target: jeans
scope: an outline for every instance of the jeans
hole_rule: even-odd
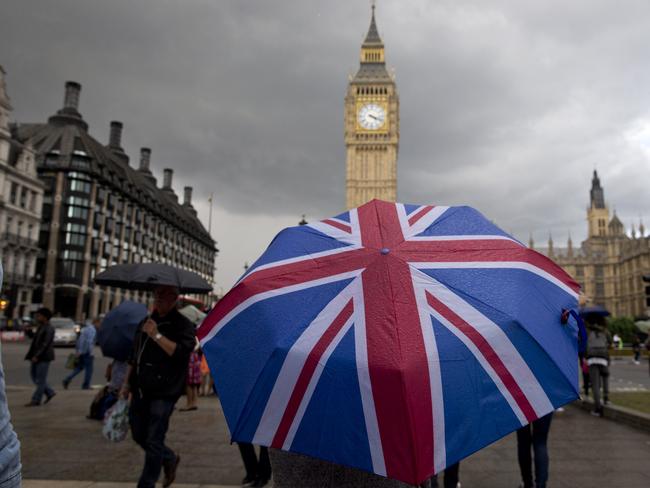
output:
[[[589,366],[590,381],[591,382],[594,400],[594,404],[596,411],[600,411],[602,407],[600,394],[601,380],[602,378],[602,384],[604,399],[606,401],[608,400],[609,386],[609,371],[607,366],[595,364]]]
[[[270,480],[271,476],[271,466],[267,447],[261,446],[260,449],[259,461],[258,459],[253,445],[249,443],[238,443],[239,450],[243,461],[246,473],[246,477],[253,481],[258,479],[266,481]]]
[[[37,387],[32,396],[32,402],[40,404],[44,393],[48,398],[55,394],[54,390],[47,384],[47,378],[50,362],[44,361],[40,361],[35,363],[31,362],[30,372],[31,380]]]
[[[81,354],[78,359],[78,363],[74,370],[62,381],[66,384],[70,383],[71,380],[83,370],[84,370],[84,380],[82,386],[83,389],[89,389],[91,383],[93,372],[93,367],[94,357],[90,354]]]
[[[154,488],[159,477],[163,464],[174,462],[176,458],[176,454],[164,444],[165,437],[176,400],[141,397],[138,392],[134,392],[129,411],[130,424],[133,440],[145,450],[145,463],[137,487],[142,488]]]
[[[536,420],[532,423],[517,430],[518,459],[523,482],[525,488],[545,488],[548,479],[549,461],[547,446],[547,440],[553,414],[551,413]],[[533,484],[531,450],[531,444],[534,454],[535,484]]]

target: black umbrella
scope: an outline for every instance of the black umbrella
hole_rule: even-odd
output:
[[[152,290],[158,286],[176,286],[181,293],[210,293],[213,288],[208,282],[196,273],[159,263],[134,263],[111,266],[96,276],[94,280],[96,284],[134,290]]]

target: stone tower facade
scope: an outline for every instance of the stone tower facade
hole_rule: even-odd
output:
[[[375,198],[390,201],[397,201],[397,163],[399,140],[399,101],[394,77],[389,74],[386,68],[384,46],[377,29],[375,19],[375,9],[373,5],[370,27],[361,48],[360,68],[354,77],[350,80],[345,101],[346,186],[346,204],[348,209],[357,207]]]

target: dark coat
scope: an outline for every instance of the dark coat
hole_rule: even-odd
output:
[[[53,344],[55,331],[53,325],[52,327],[48,321],[46,324],[39,325],[36,331],[29,349],[25,357],[26,360],[32,360],[32,358],[36,358],[38,362],[49,362],[53,361],[55,357]]]
[[[131,390],[149,398],[167,398],[177,400],[185,391],[189,358],[196,343],[194,324],[175,309],[165,316],[160,318],[155,311],[150,317],[157,323],[159,333],[177,344],[173,355],[169,356],[155,341],[142,331],[142,327],[146,319],[139,325],[134,340],[134,345],[129,362],[132,366],[132,370],[129,380]]]

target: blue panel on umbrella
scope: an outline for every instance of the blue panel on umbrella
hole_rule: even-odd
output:
[[[436,222],[418,236],[436,236],[459,235],[489,235],[510,236],[488,220],[479,212],[471,207],[463,206],[451,207],[446,211],[435,221]]]
[[[296,452],[309,453],[339,464],[351,464],[359,468],[372,471],[371,453],[369,449],[355,359],[354,329],[351,328],[331,356],[323,372],[290,449]]]
[[[409,215],[421,207],[420,205],[404,204],[404,205],[407,215]]]
[[[221,397],[221,402],[233,436],[237,440],[251,440],[256,429],[277,375],[288,350],[304,330],[318,314],[351,280],[345,280],[264,300],[249,307],[227,324],[204,348],[217,389],[229,393]],[[234,424],[241,415],[245,422],[238,425]],[[249,398],[255,388],[254,395]]]
[[[348,247],[349,245],[336,240],[308,226],[298,226],[285,229],[276,235],[276,236],[262,256],[248,269],[248,274],[256,268],[262,265],[296,257],[303,257],[307,254],[312,254],[344,247]]]
[[[333,218],[335,218],[349,223],[350,221],[350,217],[349,212],[345,212],[343,213],[338,215]]]
[[[464,343],[438,321],[432,320],[439,352],[445,414],[445,425],[450,427],[446,430],[445,440],[447,451],[447,465],[452,464],[502,437],[521,425],[509,405],[492,380]]]

